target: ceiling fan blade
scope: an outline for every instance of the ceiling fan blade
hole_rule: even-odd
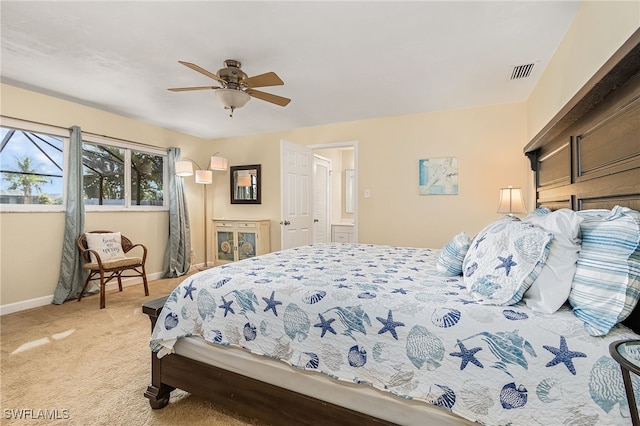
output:
[[[291,99],[286,98],[268,93],[252,89],[245,90],[251,96],[283,107],[288,105]]]
[[[185,91],[202,90],[220,89],[222,87],[216,86],[197,86],[195,87],[191,87],[171,88],[167,89],[167,90],[175,92]]]
[[[189,62],[181,61],[177,61],[180,63],[202,74],[220,82],[226,85],[226,81],[221,78],[215,74],[199,66]]]
[[[263,74],[243,79],[242,82],[251,88],[255,87],[259,87],[274,86],[283,85],[284,83],[279,77],[278,75],[273,72],[269,72]]]

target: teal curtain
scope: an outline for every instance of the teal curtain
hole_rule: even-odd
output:
[[[77,239],[84,231],[85,212],[83,198],[82,141],[81,127],[75,126],[70,129],[69,163],[66,168],[68,179],[66,199],[65,226],[61,263],[58,281],[52,303],[61,304],[67,300],[77,298],[83,286],[85,274],[81,255],[76,244]]]
[[[190,225],[186,200],[184,192],[184,185],[183,178],[175,175],[175,163],[180,160],[180,148],[173,147],[168,149],[169,214],[169,236],[167,246],[165,251],[163,276],[167,278],[174,278],[179,277],[187,273],[190,269],[191,257]]]

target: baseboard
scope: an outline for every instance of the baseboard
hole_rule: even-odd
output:
[[[0,305],[0,316],[47,305],[52,303],[53,299],[53,295],[45,296],[4,305]],[[126,278],[122,280],[123,287],[126,287],[141,284],[140,278]],[[162,278],[163,272],[157,272],[159,273],[147,274],[147,279],[150,281]],[[113,281],[107,284],[106,289],[109,290],[117,288],[117,281],[113,282]]]
[[[53,299],[53,295],[49,295],[51,296],[46,296],[27,300],[8,304],[4,305],[0,305],[0,316],[12,313],[34,308],[46,305],[51,303]]]
[[[212,268],[216,265],[210,262],[205,265],[204,263],[194,264],[191,265],[189,269],[188,273],[192,273],[200,271],[207,269]]]

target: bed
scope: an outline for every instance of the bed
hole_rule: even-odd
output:
[[[640,32],[636,32],[554,119],[524,148],[536,177],[537,209],[522,220],[506,217],[496,220],[475,236],[457,235],[444,247],[432,249],[332,243],[313,245],[272,253],[200,272],[185,279],[170,296],[143,305],[152,322],[151,382],[145,394],[153,408],[164,408],[174,387],[219,401],[238,412],[274,424],[524,424],[631,424],[620,368],[607,353],[611,342],[639,338],[640,254],[637,237],[640,215]],[[492,256],[501,261],[497,265],[485,261]],[[609,258],[623,252],[623,260]]]

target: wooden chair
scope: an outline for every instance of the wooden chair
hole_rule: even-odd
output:
[[[142,257],[127,257],[119,259],[106,260],[102,260],[97,252],[88,248],[86,233],[82,234],[77,240],[77,245],[82,254],[85,263],[84,268],[90,272],[79,295],[78,301],[81,300],[90,281],[100,279],[100,309],[105,308],[105,290],[106,284],[114,278],[117,278],[119,290],[122,291],[122,277],[141,277],[144,285],[145,297],[149,295],[145,266],[147,252],[147,248],[142,244],[134,244],[127,238],[121,234],[121,243],[124,254],[137,247],[142,250]],[[91,233],[111,233],[112,231],[91,231]],[[95,262],[91,257],[91,253],[95,258]],[[127,275],[122,274],[126,271],[129,271]]]

